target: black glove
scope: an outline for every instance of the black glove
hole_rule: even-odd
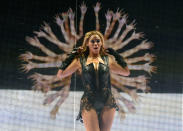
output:
[[[111,48],[107,48],[106,51],[107,53],[114,56],[115,58],[115,59],[120,66],[124,68],[128,65],[127,64],[124,60],[124,59],[118,52]]]
[[[74,59],[75,58],[80,54],[79,49],[80,48],[74,48],[70,54],[68,54],[67,58],[64,60],[59,68],[59,69],[64,70],[69,66]]]

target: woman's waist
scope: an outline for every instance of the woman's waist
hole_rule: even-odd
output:
[[[111,90],[110,89],[106,90],[105,91],[103,90],[92,90],[94,91],[90,90],[91,91],[85,90],[83,95],[89,97],[87,98],[95,99],[99,99],[109,97],[107,96],[112,95]]]
[[[103,88],[107,88],[111,89],[111,84],[109,83],[101,83],[103,82],[96,83],[91,81],[89,82],[85,82],[83,83],[84,87],[84,89],[96,91],[96,90],[99,91],[105,89]]]

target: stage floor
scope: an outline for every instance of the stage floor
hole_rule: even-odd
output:
[[[78,115],[80,99],[83,93],[84,92],[70,92],[70,95],[61,107],[57,116],[55,120],[51,119],[49,115],[50,110],[54,106],[54,102],[49,106],[43,106],[42,103],[44,99],[44,95],[40,92],[29,91],[15,90],[0,90],[0,131],[85,131],[83,124],[75,120],[76,116]],[[133,114],[127,113],[126,120],[120,121],[118,113],[116,111],[114,122],[111,131],[183,131],[182,118],[183,118],[182,111],[183,107],[182,106],[183,99],[182,94],[159,94],[153,93],[145,94],[141,93],[141,102],[136,105],[137,111]],[[123,94],[125,97],[129,97],[127,95]]]

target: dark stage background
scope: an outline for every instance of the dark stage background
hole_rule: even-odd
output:
[[[105,22],[104,13],[109,9],[116,11],[118,7],[125,10],[124,11],[129,14],[129,21],[135,19],[137,23],[137,31],[143,32],[146,34],[146,38],[155,43],[155,47],[151,49],[151,52],[157,56],[157,60],[152,64],[158,67],[158,70],[156,74],[153,74],[149,84],[152,88],[152,92],[157,93],[182,93],[183,81],[183,52],[183,28],[182,24],[183,20],[183,10],[182,6],[183,4],[182,0],[158,0],[149,1],[147,0],[135,0],[131,1],[127,0],[106,0],[104,1],[100,1],[102,6],[100,13],[102,15],[100,21],[103,28],[105,27]],[[59,13],[67,11],[70,6],[75,12],[76,8],[78,11],[78,17],[80,13],[79,5],[83,2],[81,1],[69,0],[65,1],[61,0],[53,1],[49,1],[33,0],[29,1],[21,0],[10,0],[3,3],[5,4],[1,3],[0,12],[0,82],[0,89],[13,89],[30,90],[33,82],[26,77],[33,72],[29,72],[28,74],[23,73],[19,70],[21,62],[18,60],[18,56],[28,50],[36,52],[37,50],[33,47],[28,44],[25,40],[25,36],[32,36],[34,31],[39,29],[40,25],[45,21],[49,23],[54,23],[54,16]],[[94,29],[95,25],[94,13],[92,7],[96,4],[96,0],[85,1],[88,8],[84,23],[84,28],[85,32]],[[58,71],[54,68],[51,73],[53,74]]]

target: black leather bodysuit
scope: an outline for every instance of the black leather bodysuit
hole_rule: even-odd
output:
[[[94,67],[93,63],[86,65],[86,63],[87,57],[83,56],[80,57],[80,61],[82,68],[82,79],[84,87],[84,93],[81,99],[80,104],[80,109],[79,113],[77,117],[77,120],[79,120],[82,122],[83,122],[81,114],[84,109],[86,110],[90,110],[91,108],[95,109],[98,115],[99,120],[100,118],[100,114],[104,106],[110,108],[114,108],[118,109],[114,98],[111,92],[110,74],[109,70],[108,61],[108,56],[101,56],[104,62],[104,64],[99,62],[98,69],[99,70],[95,70]]]

